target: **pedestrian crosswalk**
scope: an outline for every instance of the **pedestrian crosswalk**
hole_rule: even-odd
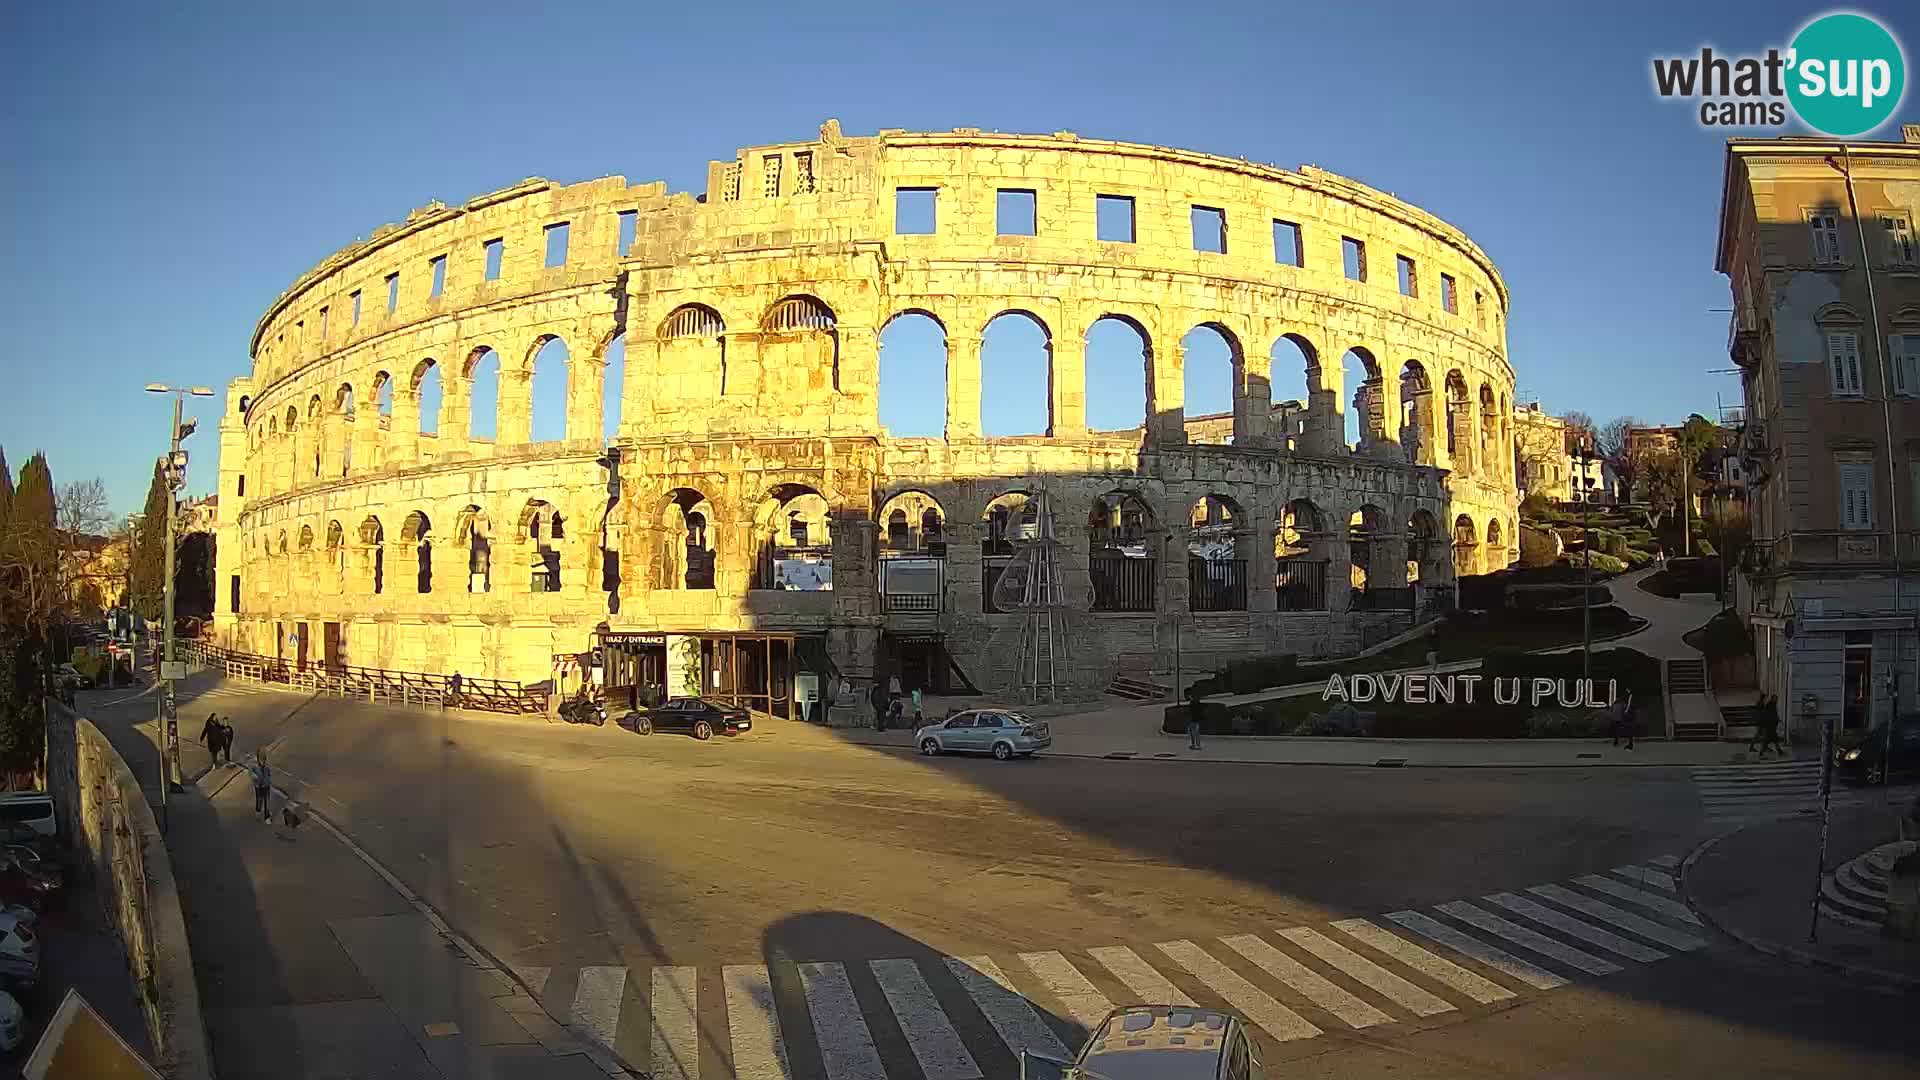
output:
[[[227,682],[198,689],[179,691],[179,700],[183,706],[195,702],[208,702],[225,699],[252,698],[267,695],[297,694],[305,696],[308,691],[277,685]]]
[[[1818,809],[1822,766],[1817,756],[1776,762],[1694,768],[1691,773],[1708,820],[1729,822],[1763,820]],[[1853,805],[1860,801],[1864,793],[1836,781],[1832,791],[1833,806]]]
[[[1707,947],[1704,929],[1674,892],[1676,859],[1664,856],[1640,865],[1431,906],[1310,926],[1271,927],[1209,939],[1188,938],[995,955],[890,957],[859,960],[728,964],[713,970],[692,966],[515,966],[514,971],[546,1008],[579,1035],[662,1080],[790,1080],[797,1075],[835,1080],[883,1080],[888,1077],[970,1080],[1016,1075],[1021,1050],[1066,1058],[1115,1005],[1158,1003],[1230,1008],[1246,1019],[1269,1047],[1340,1031],[1375,1030],[1409,1022],[1433,1023],[1509,1006],[1528,997]]]

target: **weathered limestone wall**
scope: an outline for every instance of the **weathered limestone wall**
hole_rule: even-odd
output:
[[[1443,555],[1425,560],[1424,586],[1461,573],[1504,566],[1517,533],[1504,285],[1486,254],[1450,225],[1375,190],[1315,168],[1292,171],[1166,148],[1052,136],[888,132],[848,139],[829,121],[816,141],[748,149],[711,167],[703,199],[611,178],[565,187],[534,179],[454,208],[434,204],[327,259],[278,298],[255,330],[253,372],[232,384],[222,435],[219,635],[230,646],[294,657],[296,631],[317,663],[326,623],[338,624],[341,663],[544,679],[551,654],[583,649],[595,628],[822,630],[844,671],[867,671],[882,629],[932,628],[887,611],[878,585],[883,503],[902,489],[925,492],[946,524],[946,589],[937,628],[979,681],[1016,617],[983,613],[980,544],[987,503],[1005,493],[1047,491],[1069,550],[1087,557],[1094,500],[1121,493],[1141,499],[1159,558],[1161,614],[1086,613],[1084,633],[1108,666],[1166,667],[1172,617],[1186,617],[1189,506],[1209,494],[1234,506],[1234,555],[1248,562],[1247,610],[1192,612],[1186,631],[1206,654],[1351,649],[1367,616],[1348,610],[1346,522],[1367,507],[1375,585],[1403,585],[1409,522],[1421,511]],[[879,423],[879,332],[908,311],[932,316],[946,332],[946,438],[893,439]],[[980,346],[988,322],[1017,311],[1045,330],[1050,371],[1046,436],[982,438]],[[1086,332],[1103,317],[1124,321],[1143,337],[1148,404],[1142,430],[1094,434],[1086,428]],[[824,593],[755,589],[756,561],[801,492],[825,498],[835,588]],[[1325,613],[1277,610],[1272,538],[1288,504],[1305,499],[1325,522],[1311,549],[1336,567]],[[1220,331],[1233,356],[1231,416],[1185,419],[1183,336],[1198,325]],[[1308,356],[1309,402],[1291,447],[1271,403],[1269,356],[1285,337]],[[554,339],[566,348],[564,436],[535,443],[531,384]],[[490,348],[501,364],[494,435],[474,438],[472,372]],[[994,203],[1001,188],[1034,192],[1036,235],[998,235]],[[1104,194],[1133,200],[1133,242],[1097,240],[1094,203]],[[896,191],[934,188],[934,232],[897,234]],[[609,502],[601,419],[610,395],[619,399],[620,500]],[[705,529],[713,587],[685,587],[688,529]],[[1226,251],[1194,250],[1193,208],[1224,212]],[[1273,222],[1299,226],[1303,265],[1276,262]],[[1367,281],[1342,273],[1343,237],[1366,244]],[[1352,349],[1370,373],[1365,388],[1343,386],[1341,357]],[[1365,414],[1357,453],[1343,439],[1356,389]],[[616,337],[624,343],[624,379],[610,386],[604,362]],[[1397,288],[1395,256],[1415,260],[1416,296]],[[565,261],[547,266],[551,228],[566,226]]]

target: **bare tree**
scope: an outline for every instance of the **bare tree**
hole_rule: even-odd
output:
[[[55,503],[55,541],[58,546],[58,600],[64,625],[88,607],[98,607],[97,603],[82,602],[82,585],[94,584],[93,596],[101,592],[82,563],[82,552],[97,551],[105,539],[101,534],[113,523],[104,481],[97,477],[87,481],[72,481],[59,486]]]
[[[1590,446],[1594,444],[1597,433],[1597,427],[1591,415],[1583,411],[1574,410],[1560,417],[1571,442],[1575,441]]]
[[[1630,501],[1633,495],[1635,482],[1644,465],[1643,455],[1634,455],[1630,446],[1630,431],[1645,425],[1638,419],[1630,415],[1615,418],[1599,429],[1595,434],[1596,447],[1604,459],[1605,465],[1613,471],[1621,486],[1621,502]]]

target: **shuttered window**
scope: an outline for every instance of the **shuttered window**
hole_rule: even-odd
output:
[[[1841,528],[1848,530],[1867,530],[1872,528],[1871,486],[1872,480],[1872,465],[1866,461],[1841,461],[1839,465],[1841,516]]]
[[[1836,332],[1827,334],[1828,364],[1832,386],[1834,396],[1861,396],[1862,390],[1858,345],[1858,334],[1851,332]]]
[[[1895,394],[1920,397],[1920,335],[1896,335],[1889,335],[1887,355],[1892,370]]]
[[[1836,264],[1841,262],[1840,236],[1837,211],[1824,210],[1809,213],[1808,218],[1812,239],[1814,260],[1815,264]]]

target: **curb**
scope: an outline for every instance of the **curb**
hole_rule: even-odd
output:
[[[1297,761],[1190,756],[1187,752],[1167,754],[1163,751],[1111,751],[1102,753],[1065,751],[1051,748],[1036,756],[1090,761],[1151,762],[1162,761],[1192,763],[1302,767],[1371,769],[1380,768],[1376,761]],[[1476,762],[1456,763],[1408,761],[1393,767],[1407,769],[1583,769],[1606,768],[1659,769],[1687,769],[1715,767],[1711,764],[1634,761],[1603,761],[1588,760],[1567,762]],[[913,745],[852,739],[845,739],[841,745],[918,755]],[[1185,736],[1163,735],[1168,739],[1180,740]],[[1383,750],[1382,758],[1391,757]]]
[[[1710,928],[1763,955],[1905,991],[1920,990],[1920,976],[1890,971],[1873,966],[1849,963],[1822,956],[1800,947],[1755,937],[1725,925],[1705,906],[1695,901],[1687,888],[1687,881],[1696,862],[1721,841],[1756,825],[1770,824],[1789,819],[1779,818],[1772,821],[1751,823],[1711,838],[1698,845],[1683,861],[1678,872],[1679,896]]]

